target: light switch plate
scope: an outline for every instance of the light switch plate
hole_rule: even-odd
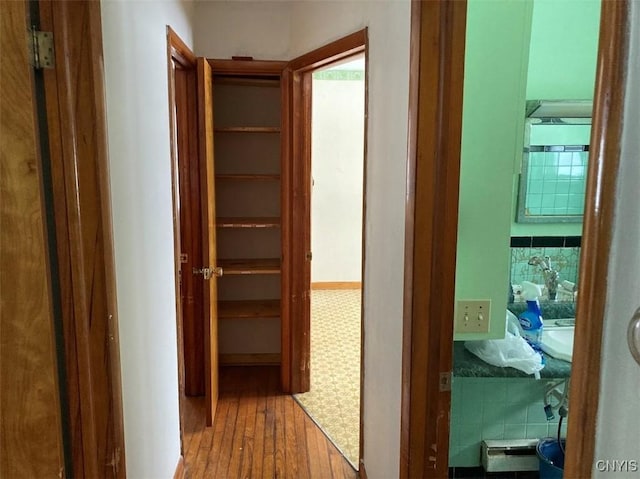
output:
[[[491,314],[491,300],[459,300],[456,304],[454,328],[455,333],[488,333]]]

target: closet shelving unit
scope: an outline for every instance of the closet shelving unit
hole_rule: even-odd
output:
[[[281,317],[280,291],[281,257],[281,196],[280,173],[281,95],[279,74],[243,74],[241,69],[230,73],[217,73],[214,66],[213,86],[216,207],[217,211],[218,263],[225,273],[218,283],[218,316],[222,321],[239,320],[272,321]]]

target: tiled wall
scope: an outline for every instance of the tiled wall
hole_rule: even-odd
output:
[[[567,216],[578,216],[582,214],[584,204],[590,130],[589,122],[577,119],[559,123],[542,122],[536,119],[529,119],[527,123],[527,146],[528,154],[525,158],[526,168],[524,172],[527,187],[525,206],[527,216],[552,215]]]
[[[583,213],[588,152],[559,152],[542,151],[529,153],[528,162],[526,208],[529,215],[579,215]]]
[[[545,284],[542,269],[538,266],[532,266],[527,263],[534,256],[543,257],[550,256],[552,268],[559,272],[559,281],[566,280],[578,284],[581,241],[581,236],[512,236],[510,240],[510,285],[521,285],[523,281],[530,281],[541,285]],[[573,301],[573,296],[569,293],[558,297],[558,301]],[[543,300],[546,298],[543,291]]]
[[[511,284],[516,284],[521,285],[523,281],[529,281],[538,284],[544,284],[544,280],[542,269],[538,266],[532,266],[528,264],[529,259],[534,256],[542,257],[543,258],[547,256],[551,258],[551,267],[560,273],[560,280],[567,280],[574,283],[577,283],[580,254],[580,247],[511,247]]]
[[[552,380],[538,380],[526,378],[486,378],[454,377],[452,388],[452,400],[449,467],[471,467],[480,465],[480,449],[482,439],[508,439],[539,438],[551,436],[555,437],[557,433],[558,416],[552,421],[547,422],[543,407],[543,396],[545,388]],[[565,423],[563,424],[563,437],[566,433]]]

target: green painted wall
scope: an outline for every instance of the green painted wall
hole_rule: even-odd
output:
[[[594,88],[601,0],[533,0],[533,11],[526,94],[527,99],[592,99]],[[513,178],[513,202],[511,235],[516,236],[578,236],[582,234],[582,223],[558,224],[520,224],[515,222],[518,190],[518,175]]]
[[[600,0],[534,0],[528,75],[526,94],[528,99],[589,99],[593,98],[600,13]]]
[[[489,335],[455,335],[455,339],[499,338],[504,336],[505,316],[509,271],[509,243],[512,213],[512,188],[516,155],[522,150],[526,80],[532,7],[532,0],[470,0],[468,4],[464,94],[459,217],[456,280],[456,299],[492,299],[492,311]]]
[[[599,23],[599,0],[470,0],[468,4],[459,219],[457,259],[456,299],[492,299],[490,335],[455,335],[456,340],[503,337],[504,331],[504,317],[509,270],[509,239],[511,235],[581,235],[582,224],[518,224],[514,222],[516,205],[517,183],[523,145],[524,109],[525,99],[583,99],[592,98]]]

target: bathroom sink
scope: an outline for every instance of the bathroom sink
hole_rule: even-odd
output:
[[[568,327],[548,326],[545,324],[542,337],[542,350],[549,355],[561,360],[571,362],[572,360],[574,333],[574,326]]]

